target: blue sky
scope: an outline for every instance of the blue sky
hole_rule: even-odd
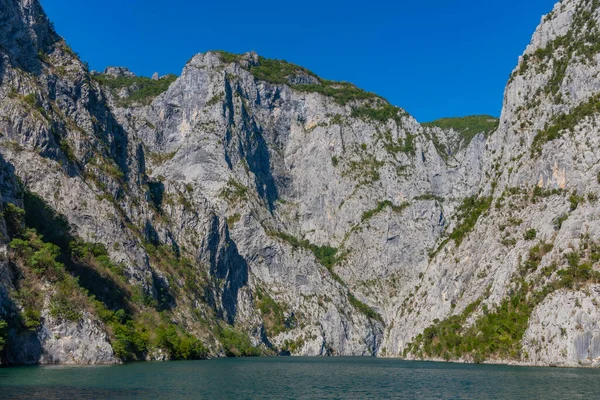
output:
[[[178,74],[191,55],[213,49],[240,52],[254,50],[265,57],[283,59],[304,66],[327,79],[348,81],[384,97],[394,104],[404,108],[422,122],[442,117],[481,114],[500,115],[504,86],[542,16],[551,10],[555,0],[450,0],[406,1],[306,0],[301,2],[229,0],[214,1],[172,0],[168,2],[155,0],[40,0],[59,32],[93,69],[101,70],[108,65],[127,65],[137,74],[150,76],[153,72]]]

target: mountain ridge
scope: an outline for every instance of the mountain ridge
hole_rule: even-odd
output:
[[[598,275],[595,202],[597,198],[595,107],[581,109],[571,118],[564,117],[600,90],[588,82],[598,67],[588,57],[583,62],[576,51],[591,52],[583,28],[593,33],[599,4],[585,0],[561,1],[538,28],[525,54],[508,84],[499,125],[461,138],[465,131],[421,125],[405,111],[353,85],[324,80],[297,65],[260,58],[257,54],[200,53],[190,59],[179,77],[160,80],[92,75],[69,47],[55,34],[36,0],[2,0],[3,17],[20,21],[18,33],[33,57],[15,57],[14,32],[0,31],[0,148],[2,175],[0,311],[4,364],[92,364],[131,361],[284,354],[301,355],[355,355],[572,366],[598,364],[596,323]],[[558,50],[574,41],[582,43],[565,52]],[[541,56],[548,67],[534,65]],[[573,41],[555,40],[566,35]]]

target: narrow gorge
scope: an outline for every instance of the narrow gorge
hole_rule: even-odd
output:
[[[567,366],[597,366],[600,362],[600,37],[600,0],[562,0],[541,22],[507,84],[500,119],[484,116],[445,119],[423,124],[384,99],[346,82],[326,81],[303,67],[251,53],[239,55],[216,50],[193,56],[178,76],[137,77],[125,68],[108,67],[103,73],[91,71],[54,29],[37,0],[0,0],[0,344],[2,364],[107,364],[138,360],[163,360],[262,355],[361,355],[415,359]]]

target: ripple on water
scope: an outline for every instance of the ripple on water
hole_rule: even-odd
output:
[[[600,391],[600,371],[587,369],[566,369],[412,362],[385,359],[344,357],[336,358],[280,358],[235,359],[160,363],[135,363],[124,365],[93,367],[29,367],[0,369],[0,398],[23,399],[29,398],[62,399],[68,398],[87,399],[109,398],[114,399],[136,398],[153,400],[186,398],[213,399],[233,398],[238,399],[375,399],[383,398],[408,399],[562,399],[595,398]]]

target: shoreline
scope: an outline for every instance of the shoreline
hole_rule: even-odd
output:
[[[479,363],[471,362],[464,360],[424,359],[417,359],[394,357],[387,357],[351,355],[322,356],[324,355],[304,356],[274,355],[272,356],[240,357],[216,357],[199,359],[179,360],[144,360],[123,362],[90,364],[76,363],[46,364],[0,364],[0,369],[45,367],[46,368],[74,368],[124,366],[135,364],[167,364],[181,362],[213,361],[220,360],[259,359],[263,360],[268,359],[292,359],[296,360],[309,359],[339,359],[343,358],[352,359],[372,359],[413,363],[450,364],[472,366],[482,365],[489,366],[500,366],[530,368],[582,369],[600,369],[600,361],[590,361],[590,365],[577,364],[539,363],[531,363],[515,361],[495,360],[490,360]]]

